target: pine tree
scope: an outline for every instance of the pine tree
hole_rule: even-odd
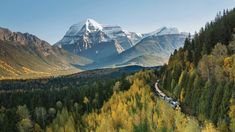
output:
[[[210,109],[210,103],[211,97],[210,99],[211,94],[212,82],[211,80],[208,80],[206,83],[204,88],[203,89],[202,94],[199,101],[199,110],[200,118],[204,120],[204,119],[209,117]]]
[[[213,122],[214,123],[216,124],[218,120],[220,111],[217,110],[219,110],[219,106],[220,106],[222,100],[220,99],[223,98],[223,84],[220,83],[217,87],[215,93],[213,97],[212,103],[212,107],[210,111],[210,118]]]

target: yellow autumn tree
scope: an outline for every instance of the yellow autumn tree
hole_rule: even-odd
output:
[[[169,104],[162,100],[156,97],[151,90],[151,88],[148,84],[146,80],[150,79],[152,75],[151,71],[144,72],[140,72],[128,78],[132,85],[128,91],[115,93],[113,95],[103,106],[100,111],[93,112],[85,116],[83,121],[86,127],[86,131],[96,131],[100,132],[107,131],[179,131],[177,132],[186,131],[184,132],[191,131],[197,131],[201,130],[196,119],[189,117],[180,112],[180,110],[174,110]]]

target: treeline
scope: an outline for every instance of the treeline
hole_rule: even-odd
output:
[[[170,92],[174,96],[180,100],[184,112],[197,116],[200,121],[209,120],[219,127],[223,131],[235,131],[234,126],[235,128],[235,107],[234,101],[235,95],[235,43],[234,39],[235,29],[235,9],[231,10],[224,10],[223,13],[218,13],[214,21],[206,24],[205,28],[202,28],[199,33],[195,33],[194,37],[189,36],[186,40],[184,47],[175,52],[170,58],[167,66],[164,66],[162,77],[162,88]]]
[[[20,80],[16,81],[12,80],[5,81],[1,81],[0,100],[0,125],[1,131],[5,132],[26,131],[40,131],[45,130],[46,126],[52,123],[57,117],[60,113],[69,112],[76,112],[72,115],[74,120],[75,126],[81,126],[82,115],[89,112],[93,111],[102,107],[104,101],[108,100],[115,90],[120,90],[120,91],[129,89],[130,84],[124,75],[120,77],[113,78],[108,76],[92,77],[83,77],[69,76],[65,77],[44,79],[32,80]],[[60,120],[67,120],[67,116],[63,117],[60,117]],[[118,89],[114,87],[118,84]],[[115,83],[118,81],[120,83]]]

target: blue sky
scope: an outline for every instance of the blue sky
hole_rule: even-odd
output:
[[[36,35],[40,38],[46,40],[52,44],[60,40],[71,25],[88,18],[91,18],[102,24],[119,25],[126,30],[144,33],[153,31],[160,27],[164,26],[177,27],[180,31],[184,31],[193,33],[201,27],[205,25],[209,20],[213,20],[217,12],[227,8],[230,9],[235,7],[235,0],[1,0],[0,13],[0,26],[3,27],[8,28],[13,31],[27,32]]]

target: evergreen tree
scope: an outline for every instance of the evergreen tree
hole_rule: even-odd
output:
[[[217,87],[214,94],[212,101],[212,107],[210,111],[210,118],[213,122],[214,123],[216,124],[218,120],[220,111],[217,110],[219,110],[219,106],[220,106],[222,100],[220,99],[223,98],[223,85],[221,82]]]

